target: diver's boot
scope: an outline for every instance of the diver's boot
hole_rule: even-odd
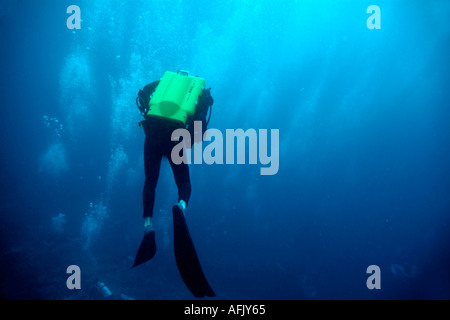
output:
[[[181,212],[182,210],[184,217],[185,215],[185,213],[187,205],[185,201],[184,200],[180,200],[177,204],[174,205],[177,206],[181,209]]]
[[[148,217],[147,217],[145,218],[144,219],[144,227],[146,231],[151,231],[155,229],[153,229],[152,218]]]

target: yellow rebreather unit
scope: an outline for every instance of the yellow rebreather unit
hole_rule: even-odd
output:
[[[186,71],[180,71],[176,73],[168,71],[164,73],[164,74],[150,100],[149,107],[148,116],[159,117],[181,122],[185,125],[188,118],[195,113],[199,98],[206,85],[206,81],[202,78],[191,76],[190,77]]]

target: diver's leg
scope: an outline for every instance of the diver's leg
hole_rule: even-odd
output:
[[[144,219],[144,236],[138,249],[133,266],[135,267],[144,263],[152,259],[156,252],[155,232],[152,223],[153,210],[155,198],[155,191],[158,180],[162,154],[158,152],[157,145],[154,144],[151,135],[146,135],[144,146],[144,157],[145,179],[145,183],[143,191],[143,203],[144,211],[143,215]]]
[[[189,201],[191,194],[191,184],[190,179],[189,168],[188,164],[182,163],[178,165],[174,163],[169,156],[169,162],[171,166],[174,176],[175,180],[178,190],[178,200],[182,205],[185,209]]]
[[[156,252],[155,232],[153,228],[152,221],[153,211],[155,199],[155,191],[158,180],[162,157],[162,153],[159,143],[157,130],[147,121],[143,125],[145,133],[144,152],[145,183],[143,190],[143,202],[144,232],[144,236],[138,249],[133,266],[133,268],[152,259]]]
[[[145,178],[145,182],[143,190],[143,207],[144,209],[143,216],[145,220],[145,226],[151,226],[151,219],[153,216],[153,211],[155,199],[155,192],[159,176],[160,169],[162,157],[162,155],[157,145],[153,143],[153,139],[148,135],[146,135],[144,147],[144,158]]]

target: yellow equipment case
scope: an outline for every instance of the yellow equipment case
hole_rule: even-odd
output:
[[[147,115],[153,117],[159,117],[181,122],[185,125],[187,119],[195,113],[199,98],[206,85],[206,81],[202,78],[191,76],[190,77],[186,71],[178,71],[178,73],[167,71],[164,74],[150,100],[149,105],[149,110]]]

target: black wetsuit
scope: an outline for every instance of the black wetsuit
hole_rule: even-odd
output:
[[[145,183],[143,191],[143,205],[144,209],[143,218],[153,217],[153,211],[155,200],[155,194],[162,158],[166,157],[170,163],[178,190],[178,201],[183,200],[188,204],[191,193],[191,185],[188,164],[183,163],[179,164],[174,164],[171,158],[172,150],[180,141],[171,141],[171,136],[173,131],[180,128],[187,128],[182,123],[155,117],[148,117],[141,122],[145,132],[144,155],[145,179]],[[196,112],[192,118],[188,119],[187,126],[190,132],[193,126],[193,121],[201,120],[206,131],[206,111],[209,105],[212,105],[213,101],[208,89],[202,92],[208,94],[203,94],[196,108]],[[151,96],[159,82],[157,81],[146,86],[139,94],[147,105]]]
[[[153,216],[153,210],[155,199],[155,192],[160,170],[161,161],[163,156],[167,158],[173,171],[176,184],[178,188],[178,201],[183,200],[188,204],[191,193],[191,187],[188,164],[182,163],[178,165],[174,164],[171,158],[171,152],[174,146],[180,142],[171,140],[172,131],[182,127],[178,123],[156,118],[148,118],[143,122],[143,126],[145,134],[144,153],[145,183],[143,193],[144,218]]]

